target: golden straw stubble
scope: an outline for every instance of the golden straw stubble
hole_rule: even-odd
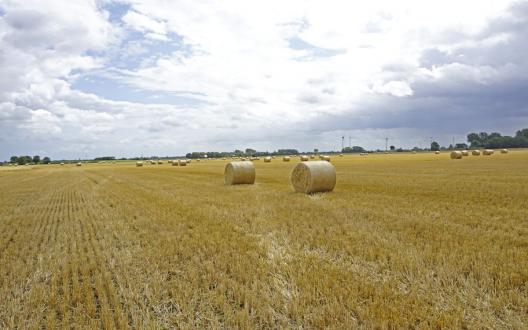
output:
[[[308,194],[318,192],[332,191],[336,184],[336,173],[335,168],[329,161],[309,161],[303,162],[297,164],[291,174],[291,182],[295,190],[295,191]]]
[[[256,175],[255,172],[255,167],[251,161],[236,161],[226,164],[225,168],[224,175],[225,184],[229,185],[244,184],[254,184]]]

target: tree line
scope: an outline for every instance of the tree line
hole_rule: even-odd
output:
[[[15,164],[21,165],[30,164],[40,164],[38,163],[44,164],[48,164],[52,161],[51,160],[48,156],[42,158],[38,155],[33,156],[33,157],[29,156],[25,155],[27,156],[11,156],[10,161],[10,163]]]
[[[528,148],[528,128],[524,128],[516,132],[514,136],[503,136],[499,133],[495,132],[489,133],[485,132],[475,133],[469,133],[467,136],[467,140],[470,144],[470,148],[487,148],[491,149],[498,148]]]

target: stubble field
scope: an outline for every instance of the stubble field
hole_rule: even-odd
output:
[[[33,166],[0,168],[0,328],[78,327],[133,328],[375,328],[526,328],[528,320],[528,151],[513,151],[506,155],[472,156],[450,161],[448,154],[403,154],[333,157],[338,179],[334,192],[309,196],[293,192],[288,177],[297,160],[285,163],[276,158],[271,164],[256,160],[257,184],[227,187],[223,183],[224,160],[194,163],[182,168],[166,164],[135,167],[135,163]]]

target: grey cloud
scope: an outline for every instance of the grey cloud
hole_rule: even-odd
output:
[[[421,128],[433,131],[455,132],[463,135],[471,129],[479,129],[496,126],[500,123],[507,123],[507,133],[528,125],[528,49],[528,3],[519,3],[509,8],[513,19],[500,18],[490,21],[485,31],[473,39],[475,45],[462,47],[452,54],[448,54],[436,49],[427,49],[422,54],[420,63],[422,67],[430,69],[434,66],[442,74],[438,77],[417,75],[413,71],[398,67],[386,69],[393,71],[385,74],[412,78],[413,95],[401,98],[385,95],[376,95],[364,98],[358,106],[338,115],[323,115],[310,122],[308,126],[311,130],[324,131],[359,129],[376,129]],[[496,43],[486,43],[485,40],[500,35],[508,35],[507,41]],[[456,35],[457,42],[461,37]]]

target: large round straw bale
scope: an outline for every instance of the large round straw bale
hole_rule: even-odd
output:
[[[451,159],[460,159],[464,156],[462,156],[462,152],[460,151],[452,151],[450,155]]]
[[[136,164],[137,167],[142,167],[143,166],[143,162],[141,161],[137,161]]]
[[[303,161],[308,161],[309,159],[309,157],[305,155],[301,155],[303,156],[300,156],[300,160]]]
[[[339,154],[339,157],[343,157],[344,155],[343,154]]]
[[[472,153],[473,156],[479,156],[481,154],[480,150],[473,150]]]
[[[225,169],[224,176],[225,184],[229,185],[244,184],[253,184],[255,181],[255,167],[251,161],[237,161],[226,164]]]
[[[289,162],[290,161],[290,157],[288,156],[284,156],[283,159],[284,162]]]
[[[435,151],[435,154],[440,154],[440,151]]]
[[[173,160],[172,162],[172,166],[178,166],[179,164],[180,163],[176,160]]]
[[[271,160],[272,158],[268,156],[266,157],[264,157],[264,162],[268,163],[272,161]]]
[[[508,149],[501,149],[501,153],[503,154],[507,154],[508,153]]]
[[[188,162],[185,160],[179,160],[178,162],[179,166],[186,166]]]
[[[172,160],[168,160],[168,163],[171,164],[172,164],[173,161]]]
[[[468,150],[464,150],[460,152],[463,154],[461,155],[465,156],[469,156],[469,151]]]
[[[315,159],[315,156],[314,155],[310,155],[310,159]]]
[[[61,162],[60,165],[63,166],[64,164],[64,162]]]
[[[490,149],[487,149],[483,151],[483,155],[492,155],[494,154],[494,150]]]
[[[79,162],[75,165],[78,166],[82,166],[82,164],[83,163]]]
[[[326,155],[322,157],[322,160],[329,162],[331,161],[330,156],[329,156]]]
[[[310,193],[330,191],[333,190],[336,184],[336,174],[335,167],[330,163],[326,161],[310,161],[308,162],[301,162],[296,165],[291,175],[291,181],[295,191],[309,194]]]

